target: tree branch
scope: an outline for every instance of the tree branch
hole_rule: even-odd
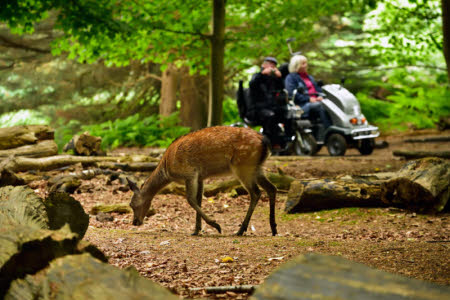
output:
[[[0,35],[0,42],[3,42],[3,46],[11,48],[26,50],[47,54],[51,53],[52,52],[48,49],[42,49],[27,45],[15,42],[10,39],[9,39],[4,36]]]

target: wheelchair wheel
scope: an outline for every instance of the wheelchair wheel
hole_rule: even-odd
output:
[[[331,156],[343,156],[345,153],[347,149],[347,143],[345,137],[340,134],[336,133],[332,133],[328,138],[327,141],[327,145],[328,151]]]
[[[293,144],[293,153],[300,156],[305,155],[314,155],[318,152],[317,149],[317,144],[315,139],[312,135],[308,133],[304,133],[302,134],[298,132],[296,132],[296,137]]]

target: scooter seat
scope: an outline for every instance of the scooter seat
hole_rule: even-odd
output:
[[[306,119],[304,120],[298,120],[296,121],[298,126],[301,128],[308,128],[312,126],[311,122],[309,121],[311,120],[306,120]]]

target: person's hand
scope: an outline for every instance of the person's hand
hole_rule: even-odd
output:
[[[322,98],[324,97],[320,96],[316,98],[317,101],[321,101],[324,99]]]
[[[264,75],[271,75],[272,71],[272,68],[269,67],[264,69],[260,72]]]
[[[318,101],[316,97],[310,97],[310,102],[313,103]]]

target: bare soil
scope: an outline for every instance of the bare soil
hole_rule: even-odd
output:
[[[84,239],[99,247],[109,258],[110,264],[122,268],[132,265],[145,277],[167,287],[182,297],[197,297],[236,299],[247,299],[248,295],[229,292],[215,295],[188,291],[194,287],[237,285],[259,285],[280,265],[300,254],[311,252],[340,256],[385,271],[446,285],[450,284],[450,212],[433,215],[422,215],[395,208],[347,208],[296,214],[284,214],[285,194],[279,193],[277,198],[276,215],[279,235],[272,238],[268,218],[268,199],[264,193],[250,222],[249,230],[243,238],[235,236],[249,205],[248,196],[233,197],[229,194],[220,194],[215,197],[204,199],[202,207],[207,214],[214,217],[222,227],[222,234],[204,223],[201,236],[192,236],[195,220],[195,212],[188,204],[184,197],[175,195],[157,195],[152,204],[157,213],[146,220],[143,226],[136,227],[131,224],[132,214],[114,214],[113,222],[99,222],[94,215],[90,215],[90,225]],[[376,149],[372,155],[362,157],[356,149],[350,149],[344,157],[329,157],[326,149],[322,149],[316,157],[300,157],[295,160],[272,157],[264,165],[268,172],[277,172],[281,169],[284,173],[300,179],[333,177],[349,174],[362,174],[398,170],[406,161],[392,155],[392,150],[415,150],[438,151],[450,150],[450,142],[432,143],[403,143],[404,139],[417,135],[421,137],[441,135],[449,136],[450,132],[421,131],[408,134],[394,135],[378,138],[389,142],[389,148]],[[108,186],[106,175],[84,182],[74,197],[81,202],[87,213],[96,204],[130,202],[131,192],[122,192],[117,181]],[[46,181],[33,183],[37,192],[46,194]],[[115,152],[146,153],[148,149],[119,149]],[[147,177],[148,173],[136,173],[133,175]]]

